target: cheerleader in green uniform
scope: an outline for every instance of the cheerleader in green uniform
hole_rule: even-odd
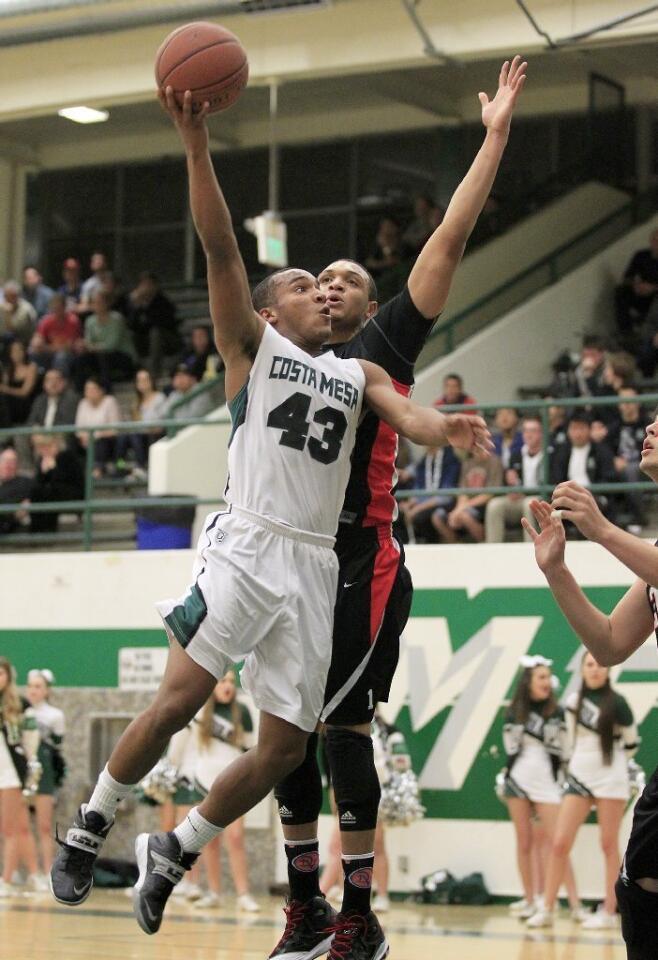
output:
[[[43,872],[48,875],[52,865],[53,849],[52,842],[53,828],[54,794],[63,781],[66,772],[61,750],[65,727],[64,714],[62,710],[52,705],[49,700],[54,677],[49,669],[33,669],[28,672],[27,685],[27,698],[32,708],[32,712],[36,719],[40,737],[38,759],[42,766],[42,772],[37,792],[32,801],[36,814],[37,829]]]

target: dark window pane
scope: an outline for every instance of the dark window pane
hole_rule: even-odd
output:
[[[288,223],[288,261],[291,266],[302,268],[317,274],[328,262],[349,254],[349,216],[341,214],[334,215],[316,215],[291,219]]]
[[[341,142],[299,147],[283,147],[280,154],[281,190],[280,205],[282,210],[315,208],[349,203],[350,161],[351,144],[345,140]]]
[[[40,180],[40,193],[47,216],[47,233],[50,238],[76,238],[84,234],[111,229],[115,226],[116,181],[117,171],[109,166],[88,168],[45,173]]]
[[[187,178],[183,161],[125,166],[124,171],[122,223],[127,226],[184,222],[187,203]]]
[[[183,228],[168,230],[148,230],[133,234],[128,233],[123,235],[120,263],[116,267],[124,285],[133,283],[140,272],[148,270],[153,271],[165,282],[178,282],[184,280],[185,252],[185,237]]]

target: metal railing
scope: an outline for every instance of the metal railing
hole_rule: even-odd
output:
[[[222,496],[220,492],[214,498],[202,498],[194,496],[160,496],[113,498],[98,498],[94,496],[94,435],[99,432],[111,430],[121,433],[139,432],[140,422],[123,422],[93,427],[68,426],[4,428],[0,430],[0,443],[7,437],[42,435],[69,435],[81,432],[89,433],[90,441],[85,452],[84,498],[79,500],[33,503],[24,507],[20,504],[0,504],[0,516],[24,510],[28,513],[46,512],[55,513],[80,513],[82,517],[82,549],[91,550],[94,541],[93,514],[101,512],[122,512],[160,506],[200,506],[222,503]],[[548,455],[549,431],[548,410],[550,406],[595,408],[622,404],[636,401],[627,397],[604,397],[558,398],[525,401],[521,404],[514,401],[494,401],[470,405],[442,406],[440,412],[494,412],[501,408],[515,407],[526,413],[537,412],[543,421],[543,435],[542,482],[532,487],[518,486],[498,486],[477,488],[477,494],[506,495],[512,492],[527,495],[547,496],[552,490],[549,475],[550,460]],[[599,494],[619,494],[633,491],[656,492],[656,485],[649,481],[621,482],[597,483],[590,486],[591,492]],[[223,419],[163,420],[147,424],[149,429],[179,429],[190,426],[215,427],[230,424],[229,416]],[[398,499],[440,493],[447,496],[474,495],[473,488],[454,487],[437,490],[417,489],[399,490],[396,495]],[[636,402],[658,406],[658,393],[639,395]],[[69,534],[57,533],[51,535],[52,542],[66,542],[73,537]],[[0,536],[0,546],[12,544],[12,534]],[[103,533],[103,539],[112,540],[112,535]]]

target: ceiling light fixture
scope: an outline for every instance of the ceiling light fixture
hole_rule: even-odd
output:
[[[104,122],[108,120],[109,116],[109,112],[104,110],[99,110],[83,106],[76,106],[58,110],[58,115],[74,122],[86,124]]]

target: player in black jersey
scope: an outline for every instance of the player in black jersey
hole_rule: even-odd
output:
[[[622,663],[644,643],[654,629],[658,640],[658,554],[655,547],[616,527],[602,515],[591,492],[574,482],[565,482],[554,489],[551,504],[533,500],[530,506],[541,530],[538,534],[526,520],[521,521],[534,541],[536,560],[569,623],[600,665],[609,666]],[[658,770],[656,770],[635,807],[633,825],[616,890],[628,960],[655,960],[658,950]],[[585,596],[564,561],[565,538],[562,519],[571,520],[587,539],[600,544],[634,573],[638,578],[608,616],[596,608]],[[658,418],[647,427],[640,465],[641,470],[658,483]]]
[[[343,903],[329,960],[381,960],[389,947],[370,905],[374,839],[380,792],[369,729],[377,701],[386,701],[399,656],[399,638],[410,613],[412,586],[401,545],[393,538],[391,527],[397,511],[394,495],[397,435],[375,416],[366,413],[359,427],[336,545],[340,568],[333,638],[333,651],[322,718],[327,725],[326,747],[339,816],[345,880]],[[415,363],[444,304],[468,239],[490,193],[507,142],[513,110],[525,80],[526,64],[518,57],[501,68],[497,94],[491,102],[483,92],[479,94],[486,133],[484,144],[448,206],[443,222],[424,246],[401,293],[378,310],[376,285],[366,268],[346,258],[331,263],[317,277],[331,310],[332,336],[330,346],[339,356],[374,360],[389,373],[398,391],[408,396],[412,389]],[[321,783],[316,757],[316,737],[311,737],[304,764],[275,789],[285,838],[290,888],[286,929],[271,956],[313,960],[322,944],[326,912],[320,895],[317,820],[321,804]]]

